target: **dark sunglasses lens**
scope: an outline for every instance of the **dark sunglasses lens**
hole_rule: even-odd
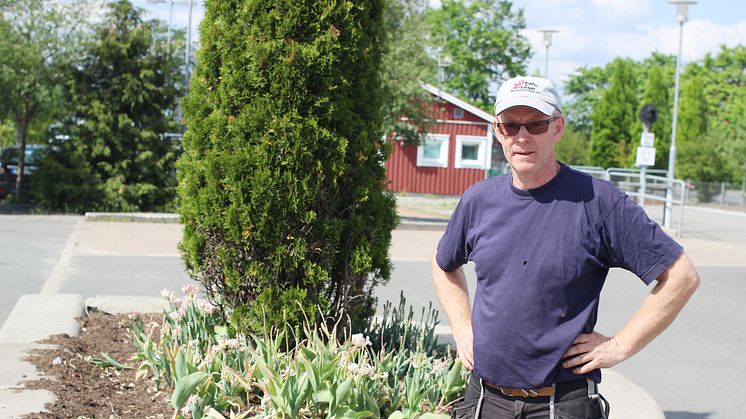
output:
[[[549,121],[535,121],[537,122],[532,122],[525,124],[525,126],[528,132],[533,135],[546,133],[548,129]]]
[[[498,126],[499,130],[502,135],[508,135],[512,136],[517,134],[520,129],[521,125],[519,124],[510,124],[500,123],[502,124],[498,124]]]

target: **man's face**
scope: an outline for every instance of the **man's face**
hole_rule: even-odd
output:
[[[564,119],[550,117],[530,107],[518,106],[506,110],[495,118],[494,127],[503,149],[507,161],[518,176],[535,180],[538,185],[528,185],[532,187],[536,187],[549,181],[556,173],[554,145],[562,136],[564,125]],[[528,126],[519,126],[515,124],[528,124]],[[545,128],[546,132],[541,133]]]

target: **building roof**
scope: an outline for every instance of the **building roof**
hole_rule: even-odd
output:
[[[421,83],[422,87],[429,92],[439,98],[444,100],[477,116],[489,124],[491,124],[493,120],[493,116],[489,113],[482,110],[432,85],[425,83]]]

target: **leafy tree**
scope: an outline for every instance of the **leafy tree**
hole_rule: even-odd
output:
[[[556,143],[555,151],[557,159],[566,164],[573,165],[586,165],[588,161],[589,147],[589,138],[581,132],[566,124],[564,133],[561,140]]]
[[[564,92],[570,99],[563,106],[563,111],[567,120],[567,124],[572,127],[577,131],[583,133],[587,136],[590,136],[592,125],[592,113],[598,103],[601,99],[603,93],[608,85],[610,77],[610,72],[609,65],[605,67],[583,67],[576,70],[576,74],[571,75],[564,85]]]
[[[717,174],[722,165],[722,160],[719,156],[723,150],[711,141],[716,138],[708,131],[708,107],[707,102],[700,99],[705,88],[702,76],[695,76],[684,81],[681,88],[677,132],[676,176],[685,179],[703,181],[715,181],[723,174]],[[702,150],[707,150],[708,158],[706,162],[701,159]]]
[[[421,82],[431,82],[435,79],[436,63],[428,54],[426,50],[428,27],[425,21],[424,12],[426,5],[424,0],[384,0],[384,16],[386,48],[382,58],[381,77],[383,85],[382,93],[385,98],[383,107],[384,111],[384,133],[395,132],[396,136],[410,142],[418,142],[426,132],[430,122],[428,116],[430,96],[425,94]],[[402,120],[401,116],[406,116],[406,120]]]
[[[605,90],[609,85],[615,62],[615,60],[602,67],[583,67],[576,70],[575,74],[571,75],[564,85],[564,93],[570,97],[563,107],[569,125],[590,136],[592,125],[591,115]],[[674,87],[672,82],[675,68],[675,56],[654,53],[639,62],[627,59],[632,68],[633,76],[636,81],[636,86],[644,86],[649,78],[649,73],[653,67],[657,67],[660,74],[655,76],[663,81],[660,85],[665,85],[670,93]],[[635,94],[644,94],[638,87],[634,89]]]
[[[727,159],[725,172],[720,175],[718,180],[725,181],[743,178],[746,161],[746,93],[746,74],[744,70],[746,66],[746,46],[739,45],[732,48],[721,47],[721,51],[714,57],[708,53],[702,61],[702,66],[706,71],[705,89],[700,95],[699,100],[706,100],[710,109],[709,126],[712,135],[720,135],[722,149]]]
[[[590,145],[590,161],[592,165],[604,167],[625,167],[629,166],[634,157],[632,149],[638,142],[632,140],[631,135],[633,128],[638,123],[638,102],[636,92],[636,82],[631,60],[625,59],[616,59],[613,63],[609,86],[603,93],[601,99],[596,105],[591,115],[592,127]]]
[[[349,315],[356,326],[375,312],[374,287],[388,280],[391,268],[387,253],[396,219],[394,198],[385,188],[382,98],[379,74],[384,35],[382,3],[376,0],[283,2],[213,0],[206,3],[206,13],[201,25],[201,46],[185,109],[187,128],[183,142],[184,152],[179,161],[179,211],[185,227],[181,249],[190,273],[205,286],[209,296],[224,304],[235,328],[258,331],[266,318],[267,325],[300,324],[304,314],[314,316],[316,304],[325,316]]]
[[[34,124],[40,117],[48,121],[49,117],[55,114],[56,109],[53,105],[59,93],[58,87],[65,73],[59,69],[75,56],[85,27],[84,7],[78,2],[66,3],[51,0],[0,1],[0,93],[4,99],[0,103],[0,115],[9,115],[16,133],[16,143],[21,148],[15,198],[19,200],[24,176],[25,156],[25,148]],[[37,126],[38,130],[44,133],[45,129]]]
[[[512,2],[507,0],[494,1],[490,0],[442,0],[440,8],[431,10],[428,17],[431,27],[431,47],[450,63],[444,70],[445,74],[444,86],[447,90],[465,98],[470,102],[485,110],[490,110],[495,100],[489,89],[490,83],[500,82],[511,77],[525,73],[527,60],[531,54],[530,44],[520,31],[525,29],[525,20],[522,8],[514,11]]]
[[[70,70],[73,78],[65,88],[71,114],[63,123],[64,140],[58,142],[54,151],[39,169],[36,196],[39,204],[45,208],[75,212],[94,211],[156,211],[170,208],[174,197],[176,180],[174,175],[175,147],[158,134],[174,131],[177,125],[165,114],[175,107],[176,91],[172,84],[175,71],[162,44],[153,45],[153,30],[158,24],[153,21],[144,22],[139,11],[127,0],[121,0],[110,4],[106,18],[95,27],[96,40],[88,45],[82,60],[74,64]]]

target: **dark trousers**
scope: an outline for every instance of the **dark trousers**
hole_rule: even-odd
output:
[[[555,395],[551,397],[515,397],[502,394],[499,390],[485,384],[473,373],[469,382],[464,400],[456,405],[451,416],[458,419],[604,419],[608,418],[609,404],[597,391],[596,383],[585,379],[577,380],[555,384]]]

